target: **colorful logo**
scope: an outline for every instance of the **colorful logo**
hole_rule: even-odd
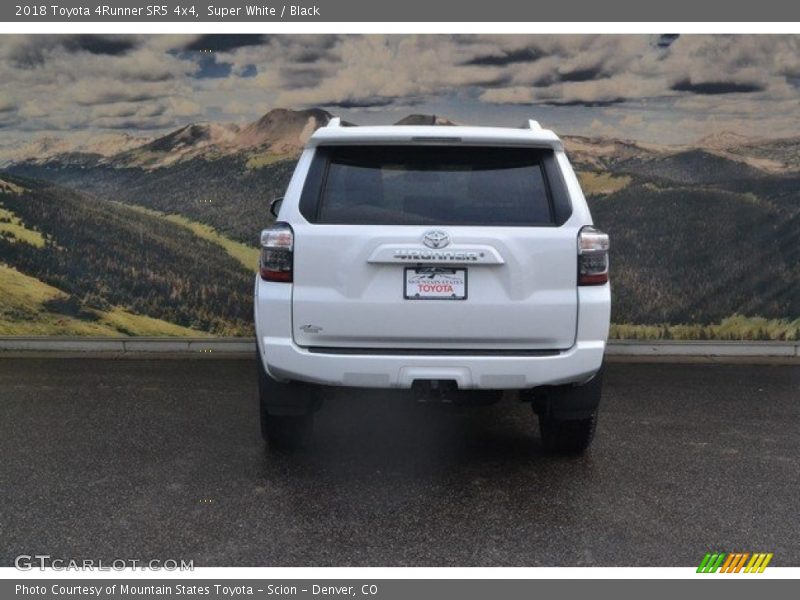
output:
[[[696,572],[699,573],[737,573],[741,572],[746,573],[763,573],[773,557],[773,553],[748,553],[707,553],[702,560]]]

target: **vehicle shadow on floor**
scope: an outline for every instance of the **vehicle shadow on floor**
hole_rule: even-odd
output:
[[[502,470],[517,469],[529,470],[569,464],[573,469],[591,465],[591,450],[583,456],[564,456],[547,452],[542,446],[538,430],[538,421],[529,405],[519,401],[515,394],[506,396],[497,404],[468,406],[439,402],[419,402],[406,393],[351,390],[338,390],[316,416],[314,439],[307,448],[293,453],[265,451],[265,470],[277,465],[356,476],[360,473],[380,469],[421,476],[465,468],[471,471],[502,466]]]

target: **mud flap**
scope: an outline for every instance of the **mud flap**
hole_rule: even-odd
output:
[[[534,411],[540,416],[544,415],[560,420],[586,419],[596,412],[600,403],[603,381],[604,368],[602,366],[591,380],[581,385],[550,386],[535,389],[530,397]]]

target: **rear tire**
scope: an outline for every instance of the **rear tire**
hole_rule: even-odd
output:
[[[542,443],[545,449],[551,452],[566,454],[581,454],[589,448],[593,439],[596,427],[597,413],[593,413],[589,418],[565,420],[543,415],[539,417],[539,425]]]
[[[320,408],[321,402],[318,386],[301,382],[278,382],[266,373],[259,350],[257,363],[258,375],[258,390],[261,433],[270,450],[286,451],[300,449],[310,442],[313,431],[313,413]]]
[[[589,448],[594,437],[602,391],[604,371],[602,367],[591,380],[581,385],[569,385],[550,387],[536,390],[531,398],[533,410],[538,416],[542,444],[547,451],[565,454],[581,454]]]
[[[271,415],[262,409],[261,414],[261,428],[262,434],[270,450],[277,451],[289,451],[301,449],[309,444],[313,431],[313,414],[301,416],[285,416]]]

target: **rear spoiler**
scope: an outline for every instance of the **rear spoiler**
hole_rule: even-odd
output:
[[[532,131],[540,131],[543,129],[540,124],[537,120],[529,119],[519,127],[522,129],[528,129]],[[332,117],[327,124],[326,127],[333,128],[337,128],[345,126],[353,126],[353,124],[344,122],[343,123],[340,117]]]

